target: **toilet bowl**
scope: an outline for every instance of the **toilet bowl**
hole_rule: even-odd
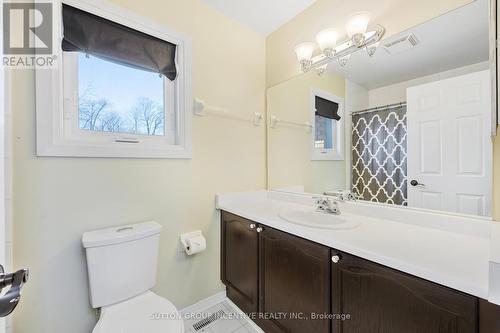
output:
[[[84,233],[82,240],[86,253],[90,295],[90,302],[93,308],[100,308],[100,317],[92,333],[183,333],[184,329],[181,315],[173,304],[168,300],[150,291],[156,283],[157,260],[161,227],[157,222],[145,222],[137,224],[99,230]]]
[[[169,301],[151,292],[147,292],[141,295],[117,304],[102,308],[100,318],[92,333],[180,333],[184,332],[183,322],[175,306]]]

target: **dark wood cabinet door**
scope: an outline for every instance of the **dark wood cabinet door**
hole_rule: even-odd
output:
[[[221,231],[221,277],[223,282],[227,288],[227,296],[243,311],[247,313],[253,313],[257,312],[258,300],[258,237],[254,222],[226,212],[222,212]]]
[[[500,333],[500,306],[481,299],[479,302],[479,333]]]
[[[336,264],[332,262],[332,306],[333,314],[350,314],[350,320],[333,320],[333,333],[477,333],[477,298],[459,292],[353,256],[332,251],[332,255],[340,254],[341,260]]]
[[[312,319],[311,314],[330,314],[330,277],[329,248],[262,225],[263,230],[259,234],[259,255],[260,259],[259,272],[259,318],[257,322],[266,333],[280,332],[299,333],[330,333],[330,321],[326,319]]]

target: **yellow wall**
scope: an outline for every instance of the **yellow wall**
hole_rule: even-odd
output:
[[[268,164],[269,188],[274,188],[295,185],[304,185],[306,192],[315,193],[321,193],[327,190],[333,190],[345,187],[345,161],[311,161],[310,150],[312,133],[308,132],[303,127],[280,125],[275,128],[268,128]],[[268,117],[272,115],[276,116],[280,119],[302,123],[311,122],[310,115],[310,96],[311,88],[316,88],[344,98],[345,94],[345,79],[337,75],[326,75],[319,77],[314,70],[306,74],[295,77],[278,85],[268,89],[267,102]]]
[[[266,177],[265,128],[246,123],[213,117],[193,118],[193,160],[179,160],[56,158],[35,158],[35,96],[33,71],[17,70],[12,73],[14,212],[14,267],[30,267],[32,279],[23,290],[22,302],[16,310],[14,324],[16,333],[90,333],[96,318],[89,305],[84,251],[81,246],[81,234],[88,230],[146,220],[157,220],[162,226],[158,280],[155,290],[181,308],[223,290],[219,277],[219,223],[214,206],[215,193],[221,192],[264,189]],[[265,111],[265,39],[206,6],[200,0],[113,0],[117,4],[162,23],[166,26],[191,36],[193,40],[193,94],[212,105],[220,106],[242,115]],[[207,238],[207,252],[188,258],[176,252],[179,233],[201,229]]]
[[[304,41],[314,41],[316,33],[325,28],[333,27],[340,32],[345,32],[345,24],[350,14],[357,11],[366,10],[372,12],[372,22],[383,25],[387,30],[386,37],[414,26],[463,5],[472,2],[472,0],[428,0],[412,1],[390,0],[358,0],[354,1],[336,0],[317,0],[314,4],[270,35],[266,41],[266,61],[267,65],[266,80],[267,86],[270,87],[295,75],[299,74],[299,67],[293,50],[295,45]]]

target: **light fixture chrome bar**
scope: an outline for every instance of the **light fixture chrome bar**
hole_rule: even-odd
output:
[[[329,56],[322,54],[312,58],[309,62],[305,62],[301,63],[303,72],[307,72],[313,69],[319,68],[330,63],[331,62],[338,59],[355,53],[363,49],[371,46],[379,42],[382,38],[385,33],[385,28],[379,25],[376,25],[376,29],[365,33],[365,40],[361,45],[357,46],[352,40],[348,40],[339,45],[335,47],[335,52]]]
[[[350,113],[351,115],[355,114],[366,113],[383,110],[397,108],[402,106],[406,106],[408,104],[405,102],[402,102],[398,103],[390,104],[388,105],[375,107],[362,110],[354,111]]]

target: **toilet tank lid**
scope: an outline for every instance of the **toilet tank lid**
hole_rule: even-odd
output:
[[[148,237],[160,233],[162,226],[156,222],[152,221],[115,227],[86,232],[83,234],[82,241],[84,248],[96,247],[109,245],[132,241]]]

